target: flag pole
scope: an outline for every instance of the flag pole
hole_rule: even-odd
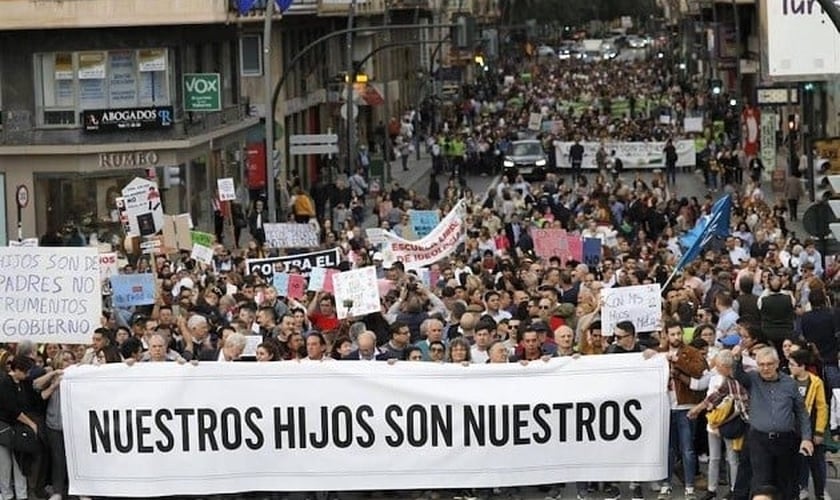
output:
[[[663,293],[667,290],[668,286],[680,270],[679,266],[676,266],[674,270],[670,275],[666,281],[662,286],[662,291]]]

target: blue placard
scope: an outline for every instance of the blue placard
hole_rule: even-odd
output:
[[[596,266],[600,264],[602,252],[602,242],[600,238],[584,238],[583,243],[583,259],[584,263],[590,266]]]
[[[155,304],[156,295],[155,276],[150,273],[143,273],[139,274],[119,275],[110,277],[112,297],[112,306],[122,308],[143,305]]]
[[[418,238],[422,238],[428,235],[439,224],[440,220],[439,212],[435,210],[409,210],[410,223],[413,234]]]

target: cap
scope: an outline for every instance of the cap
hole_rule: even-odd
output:
[[[381,252],[375,252],[372,257],[372,260],[377,261],[382,261],[384,260],[383,256]]]
[[[550,331],[549,330],[548,326],[541,322],[534,322],[529,329],[532,331],[539,333],[547,333]]]
[[[722,346],[729,348],[733,347],[740,344],[741,338],[738,334],[732,334],[727,336],[720,339],[719,341]]]

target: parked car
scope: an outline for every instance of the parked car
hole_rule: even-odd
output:
[[[510,152],[503,158],[503,174],[513,181],[519,173],[528,181],[535,181],[544,180],[546,176],[548,163],[548,159],[541,142],[535,139],[527,139],[512,142]]]
[[[632,35],[627,38],[627,47],[635,49],[642,49],[647,47],[649,43],[648,38]]]
[[[546,45],[542,45],[537,48],[537,55],[540,57],[555,57],[556,55],[555,50],[551,47]]]
[[[600,47],[601,58],[604,60],[609,60],[617,57],[619,52],[617,46],[612,43],[608,42],[603,42]]]

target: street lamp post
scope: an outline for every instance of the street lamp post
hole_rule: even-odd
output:
[[[352,175],[354,170],[355,140],[355,118],[353,96],[353,87],[355,82],[356,72],[353,60],[353,32],[357,0],[351,0],[349,10],[346,38],[347,77],[346,80],[346,119],[347,123],[346,136],[347,155],[346,166],[347,176]]]
[[[276,196],[275,189],[274,156],[274,106],[271,106],[270,96],[272,95],[271,68],[271,41],[272,23],[275,4],[275,0],[267,0],[264,15],[263,53],[264,51],[263,64],[264,101],[265,105],[265,154],[268,216],[270,222],[275,222],[277,218]],[[285,187],[285,177],[284,170],[281,165],[279,174],[281,185]]]

